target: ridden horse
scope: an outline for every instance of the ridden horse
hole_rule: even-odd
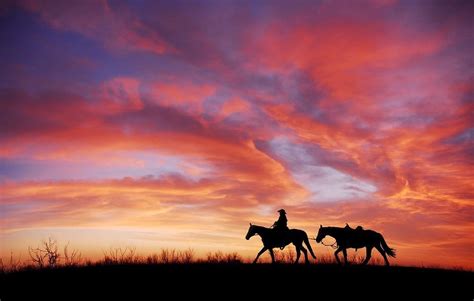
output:
[[[362,264],[367,264],[371,257],[371,252],[374,247],[380,252],[384,259],[387,267],[389,264],[386,254],[392,257],[396,257],[395,250],[389,247],[381,234],[372,230],[355,230],[351,228],[331,227],[323,227],[321,224],[315,242],[320,243],[325,236],[330,236],[336,239],[336,243],[338,247],[334,254],[338,263],[340,263],[338,253],[342,251],[344,256],[345,264],[348,265],[346,248],[366,248],[366,258]]]
[[[307,252],[306,248],[303,247],[303,242],[305,243],[310,253],[315,260],[316,257],[309,242],[308,236],[305,231],[297,229],[291,229],[282,235],[282,232],[278,231],[274,229],[263,227],[264,226],[252,225],[251,223],[245,238],[248,240],[255,235],[259,235],[261,238],[264,246],[259,252],[253,263],[256,263],[261,254],[268,250],[271,256],[272,263],[275,263],[273,248],[282,248],[291,243],[296,247],[296,251],[297,255],[296,258],[295,263],[297,263],[300,257],[301,250],[305,257],[305,263],[309,263]]]

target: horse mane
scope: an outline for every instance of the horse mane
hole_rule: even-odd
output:
[[[324,228],[327,228],[325,229],[332,230],[336,230],[340,231],[346,229],[343,227],[339,227],[329,226]]]

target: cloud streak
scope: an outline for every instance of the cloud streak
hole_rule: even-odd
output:
[[[145,51],[154,53],[158,55],[175,50],[164,40],[156,30],[147,26],[136,16],[128,12],[127,8],[120,5],[115,6],[107,1],[75,1],[66,4],[55,1],[44,1],[40,2],[30,1],[21,1],[21,5],[26,9],[37,14],[47,23],[55,29],[63,31],[70,31],[75,32],[97,41],[112,50],[123,51]]]

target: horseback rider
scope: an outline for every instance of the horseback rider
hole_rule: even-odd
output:
[[[288,220],[286,216],[286,211],[283,209],[276,211],[280,213],[278,220],[273,223],[272,227],[277,235],[281,237],[281,241],[282,245],[280,248],[282,249],[284,248],[287,234],[287,231],[289,231],[289,229],[287,225]]]
[[[281,209],[277,211],[280,214],[278,220],[273,223],[272,228],[278,231],[279,230],[289,230],[288,226],[287,225],[288,220],[286,216],[286,211],[283,209]]]

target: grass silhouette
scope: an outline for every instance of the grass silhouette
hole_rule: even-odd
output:
[[[287,293],[294,298],[307,296],[307,294],[336,296],[340,298],[387,299],[386,295],[404,297],[421,295],[424,299],[449,294],[450,299],[472,299],[474,278],[474,272],[460,269],[447,269],[420,267],[382,266],[382,259],[367,266],[356,265],[364,259],[355,253],[351,259],[353,265],[342,266],[335,263],[334,257],[329,255],[320,256],[310,264],[291,264],[295,258],[294,249],[290,247],[275,253],[278,264],[270,264],[268,259],[264,259],[260,264],[249,264],[254,258],[243,258],[237,253],[211,252],[199,258],[192,249],[182,250],[164,249],[157,253],[144,256],[140,255],[132,247],[112,248],[103,252],[103,258],[93,261],[83,258],[76,250],[64,248],[62,253],[53,245],[49,249],[55,251],[56,260],[50,265],[47,260],[41,264],[36,261],[34,255],[31,260],[23,263],[11,256],[9,262],[1,262],[0,281],[0,300],[31,299],[30,293],[39,294],[46,291],[53,292],[48,298],[69,299],[60,294],[56,295],[58,291],[74,292],[74,298],[92,299],[101,296],[123,298],[126,294],[135,299],[148,299],[149,295],[161,297],[172,294],[174,300],[181,297],[197,297],[208,298],[214,295],[221,300],[260,295],[265,298],[276,297],[280,298]],[[40,252],[40,256],[44,256],[48,259],[48,255]]]

